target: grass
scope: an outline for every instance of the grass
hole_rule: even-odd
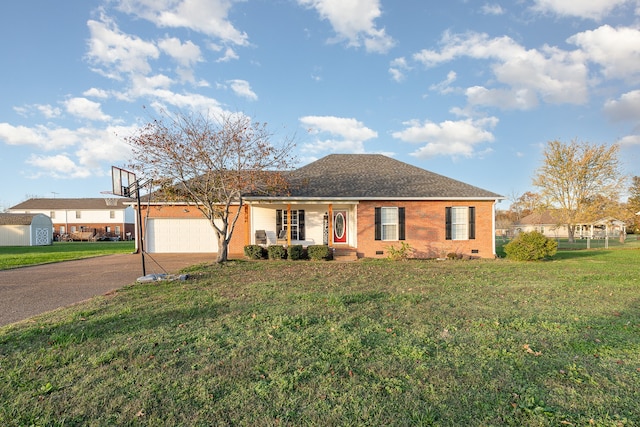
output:
[[[55,242],[49,246],[13,247],[4,247],[0,246],[0,270],[4,270],[23,266],[50,263],[83,258],[119,253],[129,253],[134,251],[134,241],[120,241],[116,242],[108,241],[106,242]]]
[[[0,329],[0,425],[208,425],[301,425],[572,426],[640,426],[640,250],[561,251],[554,261],[527,263],[505,261],[406,261],[367,260],[355,263],[263,261],[233,261],[223,266],[193,266],[189,281],[129,286],[114,293]]]

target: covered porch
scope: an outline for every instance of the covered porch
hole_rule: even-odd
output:
[[[249,203],[246,218],[248,222],[246,243],[265,246],[276,245],[301,245],[305,247],[313,245],[327,245],[337,250],[357,247],[357,202],[343,203],[333,203],[302,201],[287,203],[272,202],[268,203],[263,201],[256,203]]]

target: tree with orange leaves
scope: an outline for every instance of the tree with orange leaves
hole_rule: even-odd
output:
[[[540,193],[549,205],[557,209],[556,214],[567,227],[569,234],[569,241],[573,243],[576,226],[580,221],[590,221],[589,215],[593,201],[605,199],[610,200],[617,200],[626,178],[621,174],[620,162],[618,157],[619,146],[615,144],[608,146],[575,141],[568,144],[564,144],[558,141],[549,141],[543,153],[544,159],[543,165],[537,170],[532,183],[540,189]]]

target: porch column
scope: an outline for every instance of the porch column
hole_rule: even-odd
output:
[[[249,205],[244,205],[244,213],[245,235],[245,246],[250,245],[251,243],[251,228],[250,226],[251,224],[249,220],[249,215],[250,211],[249,209]]]
[[[287,231],[287,246],[291,246],[291,226],[292,222],[291,209],[291,204],[287,204],[287,216],[288,220]]]
[[[329,203],[328,210],[328,234],[329,232],[328,241],[328,245],[331,246],[333,245],[333,223],[332,225],[333,219],[333,205]]]

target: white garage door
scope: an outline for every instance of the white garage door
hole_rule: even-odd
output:
[[[148,219],[147,224],[145,240],[145,250],[150,253],[213,253],[217,252],[217,242],[214,231],[207,219],[183,219],[161,218],[159,219]]]

